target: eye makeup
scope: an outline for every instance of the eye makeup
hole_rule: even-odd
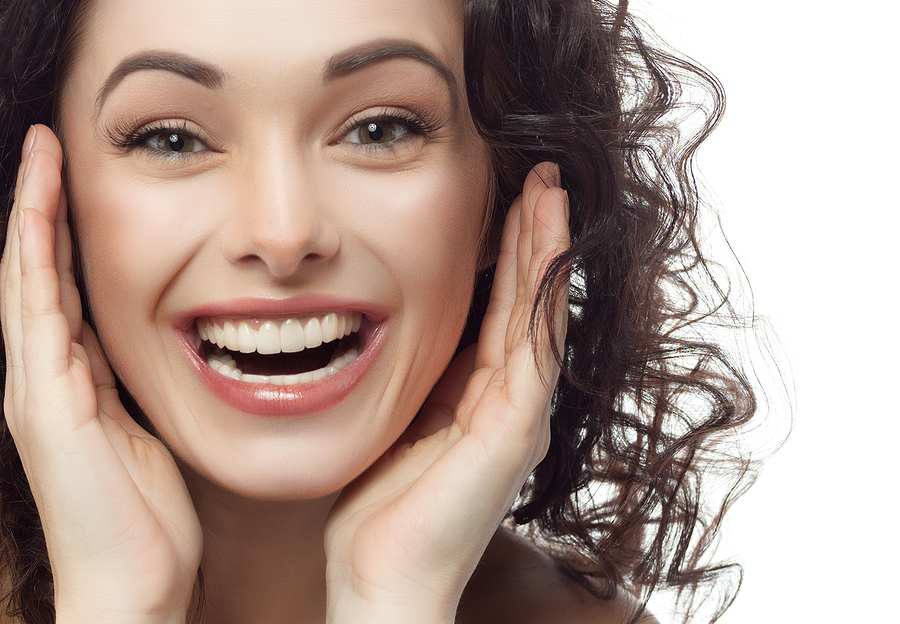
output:
[[[214,155],[226,157],[236,149],[272,132],[268,140],[286,141],[302,149],[325,150],[322,155],[333,161],[365,168],[392,168],[413,164],[433,140],[443,143],[455,133],[457,114],[451,91],[433,71],[405,58],[370,65],[328,82],[322,92],[297,91],[287,82],[276,107],[269,109],[266,119],[256,118],[251,125],[243,124],[261,104],[253,95],[258,92],[238,83],[234,89],[226,82],[211,90],[168,72],[156,71],[136,72],[111,91],[96,126],[101,140],[120,157],[141,159],[135,162],[147,175],[167,171],[166,176],[204,171],[222,161]]]
[[[212,139],[198,126],[185,120],[161,120],[149,122],[135,121],[124,118],[115,120],[102,127],[102,132],[108,143],[124,154],[139,153],[148,157],[170,161],[201,158],[220,151],[212,147]],[[333,146],[341,145],[373,155],[386,151],[394,152],[410,147],[416,142],[427,140],[449,122],[434,115],[419,115],[405,109],[385,107],[374,111],[366,111],[352,116],[341,128],[338,139],[329,144]]]
[[[209,145],[210,141],[202,130],[185,120],[160,120],[147,123],[130,121],[126,119],[119,119],[103,128],[103,134],[111,145],[124,153],[139,151],[151,157],[169,159],[197,158],[207,152],[216,152]]]
[[[340,139],[331,144],[345,144],[370,151],[388,149],[394,150],[403,147],[407,142],[428,138],[446,125],[447,121],[432,114],[416,114],[406,109],[386,108],[354,115],[342,127]]]

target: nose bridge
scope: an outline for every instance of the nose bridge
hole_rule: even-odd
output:
[[[304,156],[296,146],[287,145],[284,141],[269,141],[249,154],[241,164],[236,178],[235,200],[225,242],[225,252],[232,261],[240,263],[263,263],[275,277],[285,277],[294,273],[304,264],[330,257],[336,252],[339,245],[336,232],[330,226],[317,201],[313,175]]]

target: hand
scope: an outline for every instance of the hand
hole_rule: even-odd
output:
[[[535,167],[525,180],[523,191],[507,214],[493,289],[477,345],[461,353],[438,382],[418,418],[393,448],[342,493],[329,518],[326,536],[329,623],[368,622],[453,623],[460,595],[490,540],[528,475],[544,456],[549,444],[550,400],[559,374],[545,320],[530,337],[528,328],[539,285],[549,264],[568,247],[567,196],[558,186],[558,169],[548,162]],[[555,293],[557,352],[562,349],[567,317],[567,283]]]
[[[0,269],[2,327],[7,359],[4,412],[35,497],[46,538],[54,580],[57,621],[108,622],[184,622],[202,552],[202,534],[194,508],[175,462],[163,444],[136,424],[119,401],[112,372],[93,331],[84,323],[73,273],[71,243],[66,216],[66,201],[61,182],[62,150],[57,138],[44,126],[34,126],[28,134]]]

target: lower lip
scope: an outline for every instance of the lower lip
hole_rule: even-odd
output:
[[[190,363],[210,390],[224,402],[235,409],[255,415],[277,417],[299,417],[313,414],[330,408],[341,402],[365,374],[378,354],[382,344],[383,324],[379,324],[367,337],[360,331],[360,342],[365,345],[358,358],[345,368],[332,375],[311,383],[286,386],[238,381],[220,374],[212,369],[205,361],[188,336],[183,335],[182,343]]]

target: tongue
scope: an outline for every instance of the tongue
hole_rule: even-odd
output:
[[[292,375],[316,370],[327,366],[334,354],[338,342],[334,341],[316,348],[306,349],[297,353],[283,353],[268,355],[263,355],[256,353],[243,353],[229,352],[235,360],[238,369],[243,373],[269,376],[274,375]]]

